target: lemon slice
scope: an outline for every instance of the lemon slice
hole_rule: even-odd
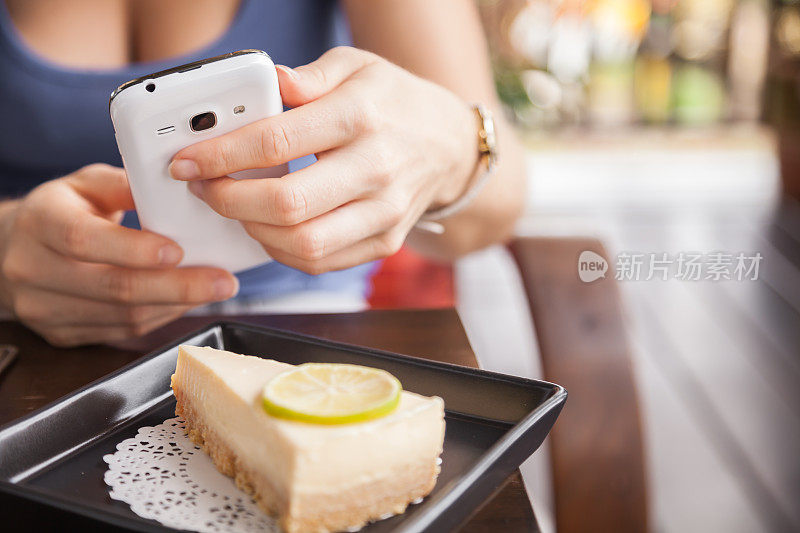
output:
[[[349,364],[307,363],[279,375],[268,382],[263,391],[263,405],[266,412],[273,416],[293,420],[321,424],[343,424],[366,421],[389,414],[398,405],[402,388],[398,379],[384,370]]]

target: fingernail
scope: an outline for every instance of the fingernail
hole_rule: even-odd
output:
[[[175,245],[169,244],[161,247],[158,253],[158,257],[159,263],[164,264],[174,264],[178,263],[181,259],[183,254],[181,249]]]
[[[187,186],[189,191],[198,198],[203,199],[203,186],[202,181],[190,181]]]
[[[233,277],[226,277],[217,279],[213,285],[214,295],[217,300],[224,300],[235,296],[238,291],[239,286],[238,279],[232,276]]]
[[[276,68],[282,71],[290,77],[290,78],[295,79],[298,77],[298,73],[293,69],[287,66],[283,65],[277,65]]]
[[[171,162],[168,168],[170,174],[173,179],[182,180],[188,180],[195,179],[200,177],[200,170],[198,166],[194,161],[187,159],[176,159]]]

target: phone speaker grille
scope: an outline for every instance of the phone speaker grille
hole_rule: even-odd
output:
[[[175,131],[175,126],[167,126],[157,130],[157,135],[163,135],[171,133]]]

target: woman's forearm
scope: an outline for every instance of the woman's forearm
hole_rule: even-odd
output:
[[[345,5],[356,46],[377,53],[411,72],[449,89],[468,104],[481,103],[494,113],[498,138],[499,164],[477,198],[461,212],[441,221],[447,230],[441,236],[415,230],[409,235],[407,242],[424,254],[436,259],[449,260],[492,243],[508,238],[523,207],[525,182],[524,161],[521,147],[509,123],[502,118],[502,110],[495,92],[487,47],[475,4],[470,0],[405,0],[401,2],[374,2],[370,0],[346,0]],[[471,157],[475,154],[464,153],[464,157]]]

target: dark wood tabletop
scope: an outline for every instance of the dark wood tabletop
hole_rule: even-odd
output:
[[[0,378],[0,425],[7,423],[127,364],[158,347],[216,320],[223,318],[275,327],[339,341],[467,366],[476,367],[477,362],[457,313],[452,309],[434,310],[396,310],[341,314],[220,317],[214,316],[182,318],[139,340],[120,346],[96,346],[68,349],[54,348],[19,323],[0,320],[0,344],[11,344],[18,347],[20,354]],[[539,530],[524,488],[520,474],[516,472],[460,529],[464,532],[528,532]]]

